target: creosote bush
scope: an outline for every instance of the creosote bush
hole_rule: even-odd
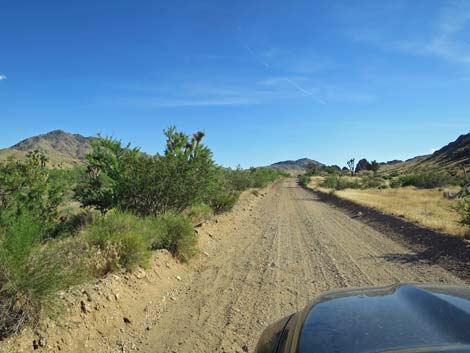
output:
[[[298,180],[299,185],[304,186],[304,187],[308,185],[310,181],[310,177],[307,175],[299,175]]]
[[[449,185],[458,185],[460,181],[458,178],[449,176],[442,173],[430,172],[426,173],[417,174],[401,175],[398,179],[402,187],[410,186],[414,186],[418,188],[428,189],[446,186]]]
[[[119,269],[134,270],[137,266],[146,267],[149,263],[150,257],[149,242],[148,240],[151,235],[152,229],[150,229],[148,223],[138,217],[128,213],[115,212],[104,216],[96,222],[85,229],[84,232],[86,241],[92,246],[98,249],[100,257],[94,265],[94,272],[103,274]]]
[[[157,220],[160,232],[152,241],[152,249],[167,249],[173,255],[183,262],[187,262],[192,257],[196,254],[197,239],[190,219],[179,214],[171,212],[167,213]]]
[[[51,240],[44,245],[41,241],[45,238],[44,226],[36,221],[33,217],[24,211],[16,220],[11,222],[10,227],[0,234],[0,339],[18,331],[26,324],[35,324],[45,314],[53,312],[57,307],[56,292],[61,289],[65,289],[71,285],[79,283],[85,279],[83,261],[77,254],[75,246],[70,246],[70,241]]]
[[[460,216],[460,224],[467,229],[466,235],[470,238],[470,196],[467,196],[460,201],[457,207],[457,211],[459,212]]]
[[[209,205],[201,203],[191,206],[182,213],[189,218],[193,224],[197,225],[207,221],[213,216],[214,212],[212,208]]]

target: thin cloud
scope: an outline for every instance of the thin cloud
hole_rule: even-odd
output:
[[[0,81],[6,80],[7,78],[4,74],[0,74]]]
[[[295,82],[288,78],[285,78],[285,82],[286,81],[301,92],[312,97],[313,98],[318,102],[321,104],[325,104],[327,103],[317,97],[312,93]]]
[[[432,24],[431,34],[424,38],[411,40],[405,39],[391,39],[382,34],[375,31],[356,29],[348,34],[354,40],[371,44],[385,50],[396,50],[414,55],[427,56],[434,56],[452,62],[463,64],[470,64],[470,43],[461,35],[470,28],[470,2],[460,1],[454,1],[441,8],[439,13]]]

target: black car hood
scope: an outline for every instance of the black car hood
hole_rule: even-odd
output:
[[[407,285],[396,285],[382,288],[347,290],[328,293],[320,297],[304,311],[305,318],[297,342],[297,353],[362,353],[391,351],[400,352],[470,352],[470,289],[462,287]]]

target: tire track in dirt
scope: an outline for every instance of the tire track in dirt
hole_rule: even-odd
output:
[[[196,265],[185,289],[173,303],[169,304],[156,325],[148,333],[144,343],[139,349],[144,352],[175,352],[179,353],[216,352],[243,352],[246,348],[252,353],[259,335],[267,324],[301,308],[313,297],[331,288],[394,283],[400,281],[463,283],[459,279],[438,266],[425,263],[390,260],[390,255],[406,257],[411,252],[373,229],[318,200],[309,192],[298,187],[293,179],[288,179],[274,185],[263,199],[258,201],[250,214],[234,215],[231,220],[214,225],[210,230],[218,237],[216,251],[208,258]]]

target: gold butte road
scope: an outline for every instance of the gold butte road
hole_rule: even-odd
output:
[[[151,353],[243,352],[253,352],[259,335],[267,324],[301,308],[311,299],[324,291],[335,288],[391,284],[397,282],[434,282],[461,283],[463,282],[439,266],[418,262],[410,263],[385,260],[391,256],[410,255],[410,251],[373,229],[316,199],[315,195],[297,186],[295,180],[289,179],[277,183],[269,188],[265,196],[243,209],[245,211],[204,229],[215,239],[211,255],[194,268],[187,283],[176,300],[166,307],[157,324],[148,333],[139,351]]]

